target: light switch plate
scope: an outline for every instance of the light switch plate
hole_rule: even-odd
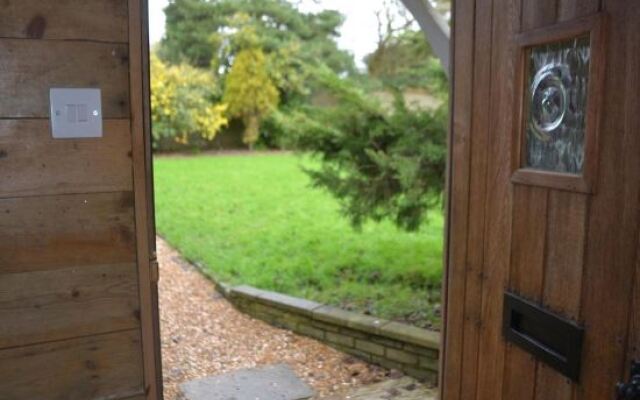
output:
[[[87,138],[97,138],[102,137],[103,133],[102,113],[101,104],[101,90],[92,88],[52,88],[50,91],[50,109],[51,129],[53,138],[58,139]]]

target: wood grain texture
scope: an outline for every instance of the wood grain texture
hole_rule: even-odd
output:
[[[87,139],[55,140],[51,137],[49,121],[45,120],[0,120],[0,170],[2,170],[2,184],[0,188],[0,198],[24,196],[103,192],[133,191],[130,126],[128,120],[107,120],[104,124],[104,134],[103,138]]]
[[[575,321],[579,321],[583,277],[584,259],[584,251],[586,243],[587,229],[586,223],[590,196],[574,193],[558,191],[552,191],[550,195],[548,220],[546,269],[545,276],[543,302],[544,306],[552,311]]]
[[[640,232],[638,232],[637,249],[634,287],[632,301],[631,319],[629,317],[629,337],[627,347],[627,358],[625,363],[625,367],[629,368],[632,360],[640,360]],[[635,43],[635,45],[630,45],[630,51],[636,52],[629,55],[628,66],[631,71],[640,71],[640,29],[630,28],[629,35],[630,43]],[[640,78],[637,74],[629,78],[629,91],[627,94],[627,100],[629,108],[637,110],[640,109]],[[640,125],[638,113],[631,115],[627,115],[627,126]],[[628,18],[635,20],[640,17],[640,11],[636,7]],[[625,372],[625,377],[629,376],[629,372],[628,368]],[[640,200],[637,207],[640,211]]]
[[[127,264],[88,266],[48,271],[0,275],[0,320],[12,322],[0,325],[0,348],[23,346],[28,344],[66,339],[70,337],[93,335],[139,327],[139,304],[137,284],[137,271],[134,263]]]
[[[136,248],[141,314],[141,329],[144,360],[144,378],[145,392],[149,399],[163,399],[158,304],[158,274],[152,272],[153,245],[149,240],[155,240],[150,231],[153,226],[152,203],[153,195],[151,167],[152,167],[149,121],[150,114],[149,51],[147,11],[147,0],[131,0],[129,4],[129,31],[131,35],[129,46],[131,65],[130,91],[131,95],[131,120],[134,184],[134,196],[136,233]]]
[[[484,250],[483,273],[485,279],[482,294],[482,321],[478,369],[478,400],[495,400],[502,392],[503,382],[505,343],[501,335],[502,328],[504,291],[508,284],[511,246],[512,208],[513,202],[510,181],[512,170],[512,150],[513,146],[511,133],[515,111],[514,84],[515,78],[516,48],[513,38],[518,31],[522,5],[520,0],[505,0],[494,3],[493,12],[493,44],[491,54],[491,94],[488,100],[491,105],[488,156],[486,196],[486,225],[484,239]]]
[[[97,43],[78,41],[52,41],[21,39],[1,39],[0,44],[0,91],[3,95],[0,101],[0,118],[49,118],[49,89],[56,87],[96,87],[102,89],[102,112],[104,118],[129,118],[129,74],[128,49],[126,45]]]
[[[0,351],[0,393],[3,399],[50,399],[81,400],[116,399],[143,394],[142,375],[142,359],[140,338],[137,330],[115,333],[3,350]]]
[[[452,113],[452,121],[450,145],[450,203],[448,221],[449,252],[446,283],[447,285],[445,318],[446,322],[441,368],[441,398],[458,398],[463,370],[462,358],[463,350],[464,302],[458,300],[465,297],[469,201],[471,132],[473,82],[473,74],[469,73],[468,66],[473,65],[474,51],[474,32],[475,6],[474,1],[459,1],[454,4],[454,51],[452,108],[457,111]]]
[[[75,39],[126,43],[128,39],[127,20],[127,0],[59,0],[53,1],[31,0],[0,0],[0,38],[60,39],[64,40]]]
[[[519,295],[533,302],[539,302],[541,298],[544,278],[548,204],[549,190],[543,188],[523,187],[515,186],[514,190],[512,250],[511,259],[510,288]]]
[[[550,191],[547,231],[547,254],[545,262],[545,278],[542,299],[543,306],[551,311],[571,320],[578,321],[580,316],[580,306],[582,294],[584,259],[584,250],[586,245],[587,229],[586,223],[587,219],[589,196],[576,193],[557,191]],[[551,368],[547,367],[544,363],[539,363],[536,384],[536,400],[545,400],[551,398],[559,400],[572,400],[576,385]]]
[[[45,270],[87,265],[128,263],[136,260],[135,247],[133,197],[130,192],[115,193],[55,196],[49,197],[34,197],[0,200],[0,274]]]
[[[557,16],[559,21],[565,21],[597,13],[600,9],[601,0],[559,0]]]
[[[510,277],[510,290],[525,298],[534,302],[540,302],[542,294],[545,268],[546,239],[549,189],[521,186],[514,187],[513,210],[512,247]],[[503,399],[533,399],[535,391],[537,364],[533,357],[516,346],[509,345],[505,355]]]
[[[490,125],[489,118],[490,105],[487,99],[490,95],[491,79],[491,59],[485,55],[492,49],[491,30],[493,0],[477,0],[474,28],[475,36],[474,63],[470,72],[473,74],[473,88],[472,103],[470,166],[468,225],[466,269],[465,296],[453,301],[464,301],[464,307],[462,371],[462,377],[459,383],[460,389],[460,398],[465,399],[475,397],[477,386],[477,375],[480,329],[481,325],[482,287],[484,280],[483,269],[485,218],[486,185],[488,141]]]
[[[511,266],[509,288],[520,296],[540,304],[545,276],[545,258],[547,249],[546,236],[548,223],[548,213],[550,190],[545,188],[537,188],[514,185],[513,216]],[[537,392],[536,383],[540,365],[533,356],[513,344],[509,344],[505,353],[503,399],[519,398],[533,400]],[[529,30],[554,22],[556,1],[550,0],[535,2],[524,0],[518,31]],[[519,159],[522,153],[521,143],[523,135],[521,131],[522,123],[522,106],[518,105],[514,112],[514,138],[513,155],[516,161],[513,167],[517,169],[521,164]],[[523,65],[516,64],[516,101],[520,103],[523,95],[520,89],[524,87],[523,72]],[[522,63],[522,53],[515,56],[518,63]],[[516,176],[521,170],[512,175],[512,181],[517,182]]]
[[[531,29],[535,29],[554,24],[557,20],[558,2],[560,0],[523,0],[522,17],[522,31],[526,31]]]
[[[449,301],[465,302],[460,390],[449,391],[446,400],[473,399],[598,400],[613,398],[615,383],[624,379],[628,361],[640,354],[639,311],[640,285],[640,258],[640,157],[639,113],[632,111],[640,108],[640,26],[634,22],[640,19],[640,9],[636,3],[614,0],[576,2],[572,0],[544,1],[527,0],[520,11],[512,0],[494,0],[490,18],[481,17],[489,0],[475,2],[476,23],[473,97],[470,158],[470,179],[468,208],[467,257],[464,297]],[[606,77],[606,89],[590,90],[591,95],[603,101],[604,111],[588,109],[591,126],[602,126],[603,141],[589,151],[588,158],[597,161],[587,188],[575,186],[553,186],[539,189],[503,181],[509,153],[514,152],[505,137],[513,132],[508,122],[515,85],[511,75],[518,57],[511,57],[512,45],[523,37],[533,38],[542,33],[555,39],[573,28],[577,32],[595,20],[599,25],[605,20],[595,16],[602,7],[611,23],[605,24],[607,60],[597,51],[595,57],[606,61],[592,71],[595,78]],[[584,325],[586,333],[581,384],[577,385],[521,350],[504,344],[500,331],[502,319],[502,293],[509,288],[555,312]],[[519,36],[513,26],[520,16],[529,31]],[[488,61],[489,79],[477,74]],[[486,44],[478,32],[491,31]],[[480,98],[485,104],[475,104]]]
[[[615,66],[606,70],[606,86],[603,119],[603,134],[600,139],[600,164],[598,178],[598,195],[593,197],[590,206],[588,228],[588,244],[585,260],[585,278],[582,303],[582,314],[586,328],[582,381],[577,398],[581,400],[597,400],[612,398],[612,388],[624,375],[624,360],[626,356],[627,327],[630,320],[630,309],[638,232],[640,226],[638,203],[640,196],[640,146],[638,102],[640,87],[638,55],[640,51],[640,26],[637,22],[639,13],[637,1],[605,0],[603,6],[611,21],[608,25],[608,66]]]

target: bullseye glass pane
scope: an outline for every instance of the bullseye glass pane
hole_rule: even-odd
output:
[[[532,47],[528,52],[529,70],[525,102],[527,119],[526,128],[526,167],[539,170],[574,174],[578,175],[583,172],[585,157],[585,127],[591,51],[589,37]]]

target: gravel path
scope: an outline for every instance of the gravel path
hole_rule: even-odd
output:
[[[364,363],[313,340],[271,326],[240,313],[227,302],[215,289],[212,283],[205,278],[162,239],[158,239],[158,253],[161,271],[160,290],[160,304],[163,368],[166,400],[175,400],[178,384],[192,379],[221,374],[240,369],[280,363],[288,363],[299,376],[316,390],[320,397],[342,393],[347,389],[385,380],[389,373],[384,369]]]

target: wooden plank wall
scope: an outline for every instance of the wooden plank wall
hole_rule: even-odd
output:
[[[624,360],[640,354],[640,316],[640,255],[638,251],[640,220],[640,115],[637,111],[640,95],[640,25],[640,2],[624,0],[456,0],[454,8],[454,100],[449,263],[447,297],[447,319],[442,399],[600,400],[613,397],[615,383],[624,375]],[[517,50],[514,38],[519,32],[543,27],[593,14],[604,11],[609,17],[606,42],[607,53],[606,92],[598,96],[604,103],[597,187],[594,195],[512,184],[510,180],[513,140]],[[587,331],[581,385],[573,384],[517,347],[505,344],[501,334],[503,292],[511,290],[585,326]]]
[[[129,4],[127,0],[0,0],[0,164],[0,333],[0,399],[117,399],[145,397],[141,335],[141,305],[138,279],[134,184],[132,172],[132,138],[130,96]],[[48,93],[50,87],[101,87],[104,121],[104,137],[99,139],[52,140],[49,129]]]

